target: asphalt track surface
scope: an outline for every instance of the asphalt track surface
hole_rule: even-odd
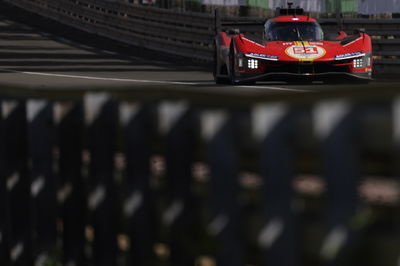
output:
[[[104,45],[96,45],[96,43],[80,42],[76,38],[72,41],[55,32],[49,33],[29,24],[29,20],[16,22],[0,14],[0,87],[17,88],[23,87],[33,90],[116,90],[120,89],[131,90],[139,89],[143,90],[157,88],[158,90],[167,89],[172,87],[187,91],[197,91],[230,94],[249,94],[258,95],[307,93],[335,88],[348,85],[331,85],[323,84],[301,85],[272,82],[264,82],[249,86],[218,85],[214,83],[211,71],[211,66],[190,61],[186,62],[180,58],[176,60],[170,57],[166,59],[156,53],[147,52],[143,53],[141,49],[127,46],[122,52],[117,49],[104,49]],[[352,85],[352,87],[379,87],[383,84],[375,81],[368,85]]]

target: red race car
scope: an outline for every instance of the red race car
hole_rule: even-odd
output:
[[[304,81],[353,80],[366,83],[370,81],[373,66],[371,37],[360,30],[356,30],[353,35],[348,35],[342,31],[332,40],[325,40],[323,31],[316,20],[304,14],[303,10],[298,8],[292,8],[290,4],[288,9],[279,9],[279,16],[268,20],[264,25],[264,32],[262,40],[256,41],[247,38],[237,30],[231,30],[227,32],[218,32],[215,39],[214,76],[216,83],[245,84],[253,83],[257,81],[285,81],[300,80]]]

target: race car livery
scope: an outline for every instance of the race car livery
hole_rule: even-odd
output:
[[[356,30],[351,36],[342,31],[332,40],[326,40],[323,31],[316,20],[303,14],[302,9],[280,9],[280,15],[267,21],[264,25],[264,32],[262,41],[255,41],[248,38],[236,30],[232,33],[218,32],[215,39],[214,70],[214,78],[217,83],[224,83],[239,84],[270,80],[277,81],[304,80],[310,81],[321,80],[354,80],[362,82],[367,82],[371,80],[373,66],[371,37],[361,30]]]

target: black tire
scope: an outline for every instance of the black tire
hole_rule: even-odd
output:
[[[235,63],[233,41],[233,39],[230,46],[229,57],[229,79],[231,84],[233,85],[237,85],[240,84],[236,81],[235,68]]]
[[[219,63],[218,65],[217,49],[215,44],[214,49],[213,67],[213,74],[214,80],[216,84],[229,84],[230,82],[231,81],[227,78],[223,77],[218,77],[218,73],[219,74],[222,72],[218,68]]]

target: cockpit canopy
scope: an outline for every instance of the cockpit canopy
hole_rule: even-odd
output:
[[[278,22],[270,20],[265,23],[265,37],[267,41],[322,41],[324,38],[323,32],[320,26],[317,22],[313,21],[309,22],[301,22],[297,21],[289,22]]]

